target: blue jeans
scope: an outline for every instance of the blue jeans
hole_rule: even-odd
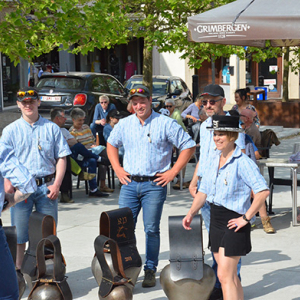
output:
[[[205,226],[209,234],[210,222],[210,206],[206,201],[205,203],[201,210],[201,214],[204,221]],[[217,288],[221,288],[221,284],[217,276],[217,270],[218,266],[213,254],[211,252],[213,260],[212,269],[213,269],[215,273],[216,279],[215,287]],[[237,266],[237,274],[240,280],[241,280],[240,274],[241,266],[241,257],[240,259]],[[198,181],[198,189],[200,185],[200,181]]]
[[[144,229],[146,236],[146,258],[144,270],[149,269],[156,271],[156,268],[158,264],[158,260],[160,244],[160,221],[165,200],[166,199],[167,187],[161,187],[152,181],[142,182],[138,182],[132,181],[131,183],[122,186],[119,198],[119,208],[129,207],[132,211],[135,224],[136,225],[138,215],[142,207],[143,209],[143,215]]]
[[[88,150],[84,145],[80,143],[77,143],[71,147],[72,155],[71,155],[73,159],[77,160],[77,158],[79,154],[83,156],[85,158],[93,158],[97,160],[99,156]]]
[[[0,279],[1,277],[0,284],[0,299],[7,300],[19,300],[19,292],[15,267],[6,239],[2,226],[0,226]]]
[[[94,158],[88,158],[81,161],[75,161],[77,162],[79,166],[83,168],[83,167],[88,168],[88,172],[96,174],[97,164],[97,160]],[[91,179],[93,180],[89,180],[89,186],[90,190],[95,190],[97,187],[97,183],[96,178]]]
[[[103,136],[103,132],[104,126],[93,123],[91,123],[90,126],[90,128],[95,138],[96,136],[96,132],[101,133]]]
[[[48,190],[47,185],[51,185],[52,183],[48,184],[44,184],[38,187],[36,192],[30,195],[28,199],[24,201],[18,203],[10,209],[11,211],[11,220],[12,226],[16,226],[17,232],[17,243],[22,244],[27,242],[29,238],[28,233],[28,226],[29,218],[32,212],[33,206],[35,206],[36,211],[47,215],[51,215],[55,220],[57,226],[58,204],[58,199],[52,200],[47,197],[47,192]]]

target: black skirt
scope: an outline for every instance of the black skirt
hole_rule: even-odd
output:
[[[224,207],[211,204],[211,217],[210,224],[209,243],[209,247],[212,252],[219,252],[219,247],[223,247],[225,251],[225,256],[244,256],[251,251],[251,240],[250,236],[251,226],[249,223],[245,226],[240,229],[236,232],[234,232],[235,228],[233,229],[228,229],[227,225],[229,220],[234,218],[238,218],[242,216],[238,213],[227,209]]]

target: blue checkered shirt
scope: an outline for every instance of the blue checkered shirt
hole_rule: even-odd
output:
[[[200,131],[200,151],[199,164],[197,172],[197,176],[202,177],[204,172],[207,167],[207,163],[209,159],[210,155],[210,154],[214,152],[216,148],[216,146],[213,140],[213,131],[210,131],[205,128],[208,127],[212,126],[212,119],[210,116],[208,119],[201,124]],[[245,149],[245,134],[240,132],[238,138],[235,142],[241,149]]]
[[[5,193],[4,192],[4,181],[3,177],[4,177],[10,180],[13,186],[18,188],[23,194],[32,193],[37,189],[35,180],[29,173],[27,169],[23,166],[22,166],[14,155],[14,152],[11,146],[5,144],[0,141],[0,217],[3,205]]]
[[[34,177],[43,177],[54,173],[56,169],[56,160],[71,154],[70,148],[63,136],[60,128],[54,123],[40,116],[39,118],[32,126],[21,117],[21,118],[4,128],[1,140],[2,142],[11,146],[14,150],[14,154],[18,159],[29,171]]]
[[[118,124],[115,125],[109,137],[107,142],[117,148],[124,146],[125,153],[123,163],[125,171],[132,175],[147,176],[153,176],[157,173],[165,172],[170,168],[172,149],[173,145],[180,150],[191,148],[195,146],[195,142],[190,137],[175,120],[152,111],[150,117],[145,120],[144,125],[141,124],[140,121],[135,114],[120,120]]]
[[[220,151],[216,151],[211,157],[204,172],[199,190],[207,195],[206,201],[219,206],[221,206],[241,214],[245,214],[251,205],[250,199],[251,191],[252,189],[255,194],[264,190],[269,190],[266,181],[260,173],[257,165],[248,156],[241,152],[240,148],[237,145],[232,155],[223,166],[219,170]]]

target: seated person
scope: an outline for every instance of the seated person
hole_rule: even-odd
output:
[[[106,119],[106,123],[104,127],[103,134],[106,143],[110,134],[113,129],[113,128],[119,121],[122,117],[119,111],[115,109],[113,110],[111,110],[107,115]]]
[[[85,146],[89,151],[106,159],[105,161],[106,163],[108,159],[105,146],[97,145],[95,143],[95,138],[92,133],[90,127],[84,123],[85,118],[86,114],[82,109],[78,108],[74,108],[71,113],[71,117],[73,122],[73,126],[69,129],[70,133],[74,136],[77,141]],[[108,164],[104,165],[102,163],[99,167],[101,171],[100,174],[101,178],[100,179],[100,191],[105,192],[113,192],[113,189],[108,188],[105,184],[106,174]]]
[[[100,144],[104,143],[103,136],[103,130],[104,126],[106,123],[106,119],[108,112],[116,108],[114,104],[109,102],[110,101],[108,96],[106,95],[101,95],[99,98],[99,104],[96,105],[92,123],[90,124],[90,128],[95,138],[96,136],[96,132],[100,133],[99,134]]]
[[[201,97],[198,96],[196,99],[196,102],[195,102],[191,104],[181,113],[181,117],[184,119],[190,119],[192,122],[193,123],[199,122],[199,112],[202,107],[201,102]]]
[[[187,131],[182,119],[179,109],[176,109],[175,107],[175,103],[173,99],[166,99],[165,102],[165,108],[169,110],[171,118],[176,120],[179,125],[185,130],[183,131]]]
[[[265,205],[261,206],[261,207],[258,212],[260,216],[261,220],[264,230],[267,234],[270,234],[275,233],[275,229],[273,227],[271,223],[270,218],[267,214],[266,206]],[[249,157],[254,161],[256,162],[256,161],[260,156],[257,150],[257,148],[250,135],[249,136],[246,131],[245,137],[246,153],[246,155]],[[245,109],[241,111],[245,113],[245,115],[241,115],[235,110],[231,110],[229,111],[230,115],[240,117],[240,125],[244,130],[246,126],[245,127],[244,120],[245,120],[249,121],[250,117],[246,117],[246,115],[249,116],[255,116],[252,114],[248,114],[248,112],[252,112],[253,113],[250,109]],[[256,128],[258,130],[256,126],[254,125]],[[253,156],[253,152],[254,150],[254,154]]]
[[[175,103],[173,99],[166,99],[165,102],[165,108],[169,111],[170,115],[169,115],[171,118],[176,120],[179,125],[185,130],[183,131],[187,131],[182,119],[179,109],[176,109],[175,107]],[[189,183],[191,182],[184,182],[184,178],[186,170],[186,168],[185,166],[182,170],[182,176],[183,184],[182,186],[184,189],[189,187]],[[173,185],[173,188],[176,189],[180,189],[180,179],[178,176],[178,182]]]
[[[257,114],[253,111],[249,109],[242,109],[240,114],[240,118],[241,120],[244,124],[245,133],[249,135],[252,139],[257,148],[260,148],[261,146],[261,135],[259,131],[259,130],[255,124],[254,119],[256,115]]]
[[[98,156],[85,148],[85,146],[80,143],[71,135],[67,129],[63,128],[66,120],[64,110],[60,108],[56,108],[51,110],[50,115],[52,121],[58,125],[61,129],[63,135],[66,139],[72,153],[72,158],[82,167],[87,167],[90,173],[88,174],[83,174],[82,179],[89,180],[89,184],[90,190],[89,196],[100,197],[105,197],[110,196],[98,190],[96,180],[95,178],[96,174],[97,162],[108,165],[109,161],[107,158]],[[62,184],[61,195],[61,202],[70,203],[75,202],[68,196],[68,191]],[[80,154],[81,158],[77,159]]]
[[[106,119],[106,123],[104,127],[103,135],[104,135],[105,142],[107,142],[109,136],[114,127],[119,121],[122,117],[121,113],[117,110],[111,110],[108,114]],[[119,150],[119,156],[121,164],[122,164],[122,162],[124,154],[124,147],[120,147]]]

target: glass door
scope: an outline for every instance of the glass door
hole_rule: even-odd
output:
[[[283,58],[279,57],[278,58],[274,58],[268,59],[264,62],[260,62],[258,65],[258,86],[263,86],[268,88],[268,94],[267,99],[274,98],[281,98],[282,78],[282,59]]]

